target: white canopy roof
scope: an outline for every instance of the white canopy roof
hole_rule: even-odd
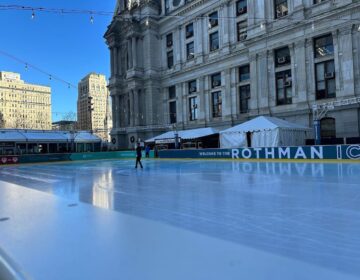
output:
[[[182,139],[187,139],[187,140],[200,138],[203,137],[219,133],[219,131],[213,128],[208,127],[206,128],[202,128],[187,130],[182,130],[177,132],[179,137]],[[175,131],[169,131],[165,133],[152,138],[145,141],[146,142],[155,142],[155,140],[157,140],[175,138]]]
[[[10,129],[0,129],[0,141],[5,142],[7,141],[16,142],[70,142],[73,138],[75,142],[100,142],[101,140],[99,137],[87,131],[79,131],[75,132],[65,131],[36,130]]]
[[[220,132],[222,133],[235,132],[250,132],[266,130],[272,130],[278,128],[284,128],[294,130],[310,130],[310,128],[300,125],[296,124],[274,117],[262,116],[258,117],[246,122],[230,128]]]

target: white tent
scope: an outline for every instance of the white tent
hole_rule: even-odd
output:
[[[261,116],[228,129],[220,132],[220,144],[221,148],[225,148],[248,147],[248,139],[251,140],[251,147],[266,147],[289,146],[300,146],[305,144],[305,141],[311,131],[311,129],[307,127],[289,122],[275,117],[269,117]]]

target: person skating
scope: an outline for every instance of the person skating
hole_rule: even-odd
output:
[[[137,168],[139,162],[141,168],[143,168],[141,161],[142,153],[142,152],[141,148],[140,143],[138,143],[136,149],[136,163],[135,168]]]
[[[150,154],[150,147],[148,144],[145,149],[145,154],[146,158],[149,158],[150,157],[149,152]]]

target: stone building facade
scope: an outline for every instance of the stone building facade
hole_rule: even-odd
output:
[[[130,147],[135,140],[149,138],[170,129],[188,129],[202,127],[226,128],[260,115],[276,116],[302,125],[313,127],[313,105],[360,97],[360,2],[355,0],[176,0],[138,0],[132,1],[118,0],[113,19],[105,35],[111,54],[111,75],[109,87],[112,99],[113,121],[112,140],[120,147]],[[359,137],[360,123],[360,106],[356,103],[336,106],[322,115],[321,128],[323,137]]]
[[[92,130],[97,135],[105,141],[109,141],[110,137],[109,133],[112,127],[112,125],[109,92],[107,88],[107,81],[104,75],[94,73],[90,73],[79,82],[78,87],[77,116],[77,128],[81,130]]]
[[[21,78],[20,74],[11,72],[2,71],[0,74],[0,128],[11,128],[32,129],[51,130],[52,126],[51,103],[51,88],[46,86],[25,83]]]

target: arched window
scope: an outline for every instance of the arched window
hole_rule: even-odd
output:
[[[324,138],[336,138],[336,133],[335,118],[324,118],[322,119],[321,120],[321,137]]]

